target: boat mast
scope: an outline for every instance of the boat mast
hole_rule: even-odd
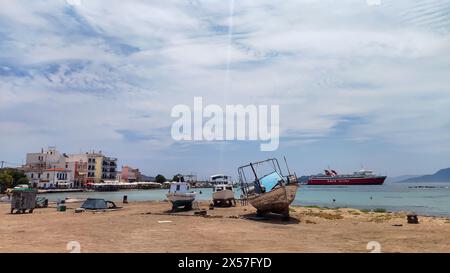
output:
[[[284,155],[284,159],[286,167],[288,171],[289,177],[291,175],[289,167],[287,163],[286,157]]]
[[[255,177],[255,181],[259,186],[262,191],[262,188],[258,177],[257,176],[256,172],[252,163],[250,163],[250,166],[252,170]]]

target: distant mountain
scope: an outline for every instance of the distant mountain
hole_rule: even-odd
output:
[[[300,183],[306,183],[308,181],[309,177],[310,176],[301,176],[297,178],[297,182]]]
[[[156,178],[154,177],[148,176],[141,174],[140,179],[141,182],[155,182],[156,180]]]
[[[401,176],[391,177],[387,177],[385,183],[392,183],[401,182],[405,180],[420,177],[424,175],[403,175]]]
[[[442,169],[431,175],[425,175],[417,177],[406,179],[398,182],[403,183],[408,183],[427,182],[450,182],[450,168],[445,168],[447,169]]]

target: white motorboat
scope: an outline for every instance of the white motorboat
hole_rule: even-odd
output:
[[[186,209],[190,209],[192,208],[192,204],[195,199],[196,192],[195,194],[195,192],[191,190],[189,183],[185,182],[172,182],[170,185],[169,193],[167,195],[168,200],[170,201],[172,205],[172,209],[175,209],[179,207],[183,207]]]
[[[214,205],[222,205],[227,204],[228,206],[235,205],[235,200],[233,187],[233,183],[230,176],[225,175],[221,174],[218,174],[211,176],[210,181],[213,187],[213,201]]]

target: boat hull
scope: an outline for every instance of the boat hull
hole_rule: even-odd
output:
[[[269,192],[261,194],[250,195],[247,197],[248,201],[251,205],[257,209],[258,214],[262,214],[271,212],[284,214],[285,216],[289,216],[289,206],[295,198],[298,187],[297,183],[292,184],[276,188]]]
[[[213,195],[213,201],[226,201],[234,199],[234,192],[230,190],[221,190],[223,191],[214,192]]]
[[[192,206],[192,204],[195,199],[195,195],[193,194],[172,194],[170,193],[166,195],[168,199],[171,203],[173,207],[181,207]]]
[[[323,178],[316,178],[312,177],[308,180],[307,185],[379,185],[383,184],[386,178],[386,176],[379,176],[375,177],[371,177],[353,178],[347,178],[343,177],[341,178],[337,177]]]

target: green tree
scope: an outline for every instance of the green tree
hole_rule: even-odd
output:
[[[29,180],[28,179],[23,171],[12,168],[2,168],[4,169],[0,169],[0,192],[4,192],[7,188],[12,188],[20,184],[29,184]]]
[[[172,181],[174,181],[179,182],[180,180],[181,177],[181,182],[184,182],[184,178],[183,175],[179,174],[177,174],[173,176]]]
[[[159,174],[155,177],[155,181],[158,183],[163,183],[167,181],[167,180],[163,175]]]
[[[13,181],[14,185],[15,186],[19,184],[27,184],[29,183],[28,179],[24,173],[25,172],[14,169],[9,169],[8,172],[13,178],[14,182]]]
[[[4,193],[7,188],[11,188],[13,185],[14,180],[12,176],[9,174],[5,172],[0,172],[0,192],[3,193]]]

